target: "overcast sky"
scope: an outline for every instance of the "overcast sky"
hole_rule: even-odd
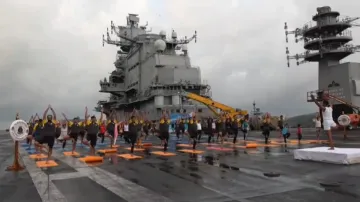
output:
[[[85,105],[92,109],[99,99],[105,98],[109,95],[99,93],[99,80],[105,77],[114,69],[113,63],[115,59],[116,47],[108,46],[102,47],[101,38],[112,20],[118,25],[125,25],[127,13],[136,13],[140,15],[141,24],[148,22],[154,33],[165,29],[169,35],[174,28],[180,36],[191,36],[196,29],[198,33],[198,43],[189,45],[189,52],[193,66],[201,66],[202,78],[212,86],[213,99],[232,106],[250,109],[254,99],[259,107],[274,114],[283,114],[290,116],[312,112],[316,109],[313,105],[306,103],[306,92],[317,88],[317,63],[310,63],[297,67],[294,60],[290,69],[286,65],[285,49],[284,22],[288,22],[290,28],[300,27],[311,20],[311,16],[316,13],[316,7],[328,5],[345,15],[354,16],[359,15],[360,1],[350,0],[339,1],[335,0],[300,1],[290,0],[176,0],[172,1],[160,0],[134,0],[130,1],[114,0],[103,1],[91,0],[59,0],[55,1],[43,0],[30,1],[24,0],[1,0],[0,7],[0,87],[1,91],[0,110],[0,128],[7,126],[14,118],[17,110],[23,119],[28,119],[31,114],[43,112],[49,103],[59,113],[64,112],[70,116],[83,115]],[[290,45],[288,45],[292,54],[303,51],[302,43],[294,44],[294,36],[289,36]],[[360,44],[360,28],[353,28],[354,43]],[[346,61],[360,61],[358,56],[347,57]]]

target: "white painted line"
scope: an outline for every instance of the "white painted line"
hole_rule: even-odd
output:
[[[0,140],[0,143],[9,142],[14,140],[8,139],[4,140]]]
[[[76,178],[87,177],[87,176],[81,173],[77,172],[72,172],[70,173],[65,173],[53,174],[49,175],[51,181],[56,180],[60,180],[71,179]]]
[[[84,175],[85,175],[94,181],[125,200],[133,202],[141,202],[145,201],[150,202],[172,202],[172,200],[158,194],[148,189],[130,181],[126,179],[113,174],[103,169],[95,167],[90,167],[84,163],[75,158],[71,157],[67,157],[60,154],[56,152],[53,156],[72,167]]]
[[[49,175],[48,175],[41,170],[41,169],[37,167],[35,161],[29,158],[29,156],[25,149],[21,147],[19,147],[19,151],[22,158],[24,164],[31,177],[36,188],[42,200],[42,202],[67,202],[67,200],[65,197],[50,180]]]

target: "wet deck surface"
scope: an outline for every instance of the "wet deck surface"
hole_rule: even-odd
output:
[[[8,172],[4,171],[7,166],[12,164],[13,158],[13,143],[7,133],[2,131],[0,135],[0,201],[8,202],[17,201],[67,201],[71,202],[94,201],[121,201],[142,202],[146,201],[221,202],[271,202],[285,201],[289,202],[298,201],[306,202],[329,201],[354,202],[360,200],[360,165],[345,166],[311,162],[295,161],[292,154],[293,150],[299,148],[320,146],[315,144],[305,144],[289,143],[286,148],[282,145],[249,149],[235,147],[231,144],[224,146],[230,151],[219,151],[207,149],[205,145],[200,145],[197,149],[205,152],[197,155],[177,152],[175,136],[171,138],[169,152],[175,152],[176,156],[165,157],[152,154],[151,151],[162,151],[158,147],[134,153],[144,158],[139,160],[126,160],[113,155],[105,156],[102,165],[86,165],[74,157],[64,157],[60,143],[55,150],[54,157],[59,166],[45,169],[37,168],[36,161],[29,158],[28,146],[22,144],[20,151],[23,163],[27,169],[17,173]],[[336,147],[353,147],[360,148],[360,131],[350,131],[349,136],[350,140],[343,141],[340,132],[335,133]],[[304,139],[315,139],[315,131],[304,129]],[[337,183],[341,186],[324,189],[318,183]],[[260,132],[251,132],[251,139],[258,140],[258,143],[262,143]],[[126,146],[120,139],[118,154],[127,153]],[[82,156],[87,155],[89,149],[78,145],[77,150]],[[263,175],[268,172],[280,173],[280,177],[269,178]],[[159,139],[150,136],[150,141],[155,145],[159,145]],[[274,132],[272,137],[278,137],[278,133]],[[201,141],[206,143],[206,135]],[[99,145],[99,149],[108,147]],[[242,142],[236,145],[241,146]],[[66,149],[70,149],[70,144]]]

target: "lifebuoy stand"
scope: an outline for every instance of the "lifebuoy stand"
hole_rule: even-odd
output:
[[[12,165],[8,167],[7,167],[6,171],[20,171],[26,168],[20,164],[19,159],[19,141],[15,141],[14,156],[14,160],[13,165]]]

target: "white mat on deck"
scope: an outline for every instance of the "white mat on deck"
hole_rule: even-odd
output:
[[[336,148],[333,150],[329,150],[329,147],[316,147],[314,148],[296,149],[294,152],[294,159],[299,160],[309,160],[314,161],[331,163],[338,164],[348,164],[346,165],[360,163],[360,149],[356,148]]]

